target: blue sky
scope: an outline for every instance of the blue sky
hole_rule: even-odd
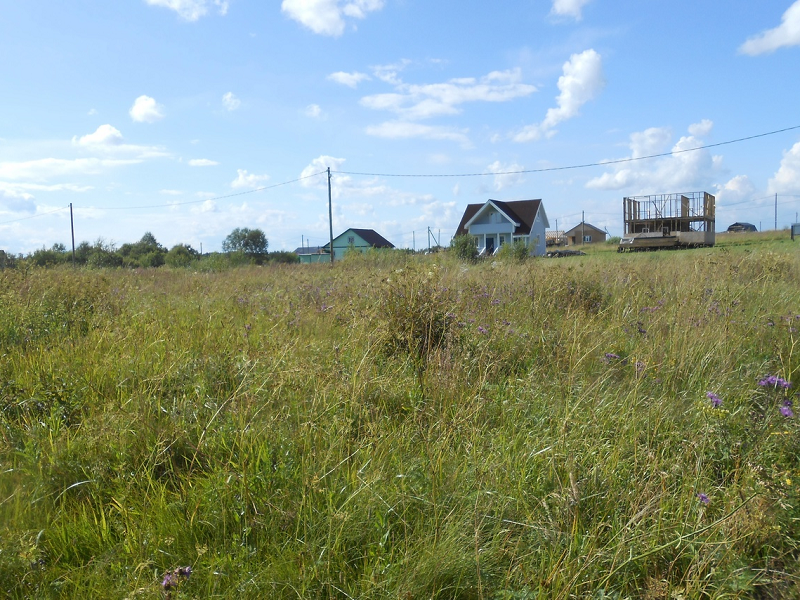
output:
[[[318,174],[332,168],[334,234],[348,227],[374,228],[399,247],[426,246],[428,227],[447,245],[468,203],[541,198],[553,228],[567,229],[585,220],[614,234],[622,233],[622,196],[705,190],[717,195],[717,230],[737,220],[773,228],[776,193],[779,228],[793,222],[800,207],[800,129],[690,152],[670,153],[800,126],[800,0],[729,0],[725,2],[570,0],[449,1],[393,0],[70,0],[28,0],[3,3],[0,25],[0,249],[16,253],[70,241],[68,204],[73,204],[76,241],[132,242],[150,230],[164,246],[185,243],[213,252],[234,227],[262,228],[273,251],[328,241],[327,178]],[[666,153],[663,157],[574,169],[535,171]]]

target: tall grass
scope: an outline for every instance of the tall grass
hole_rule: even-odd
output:
[[[573,259],[461,264],[444,255],[421,257],[393,254],[349,258],[336,266],[292,265],[197,273],[181,270],[0,272],[0,590],[11,598],[421,598],[498,599],[553,598],[771,598],[799,596],[798,427],[785,413],[799,378],[800,256],[773,246],[618,256],[604,251]],[[176,589],[164,590],[163,574],[189,565],[193,574]],[[769,374],[793,382],[791,388],[758,385]],[[715,408],[707,392],[723,399]]]

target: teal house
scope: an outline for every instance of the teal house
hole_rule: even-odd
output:
[[[380,249],[387,248],[394,248],[394,245],[372,229],[364,229],[350,228],[333,239],[334,262],[341,260],[347,251],[354,251],[365,252],[372,248]],[[330,262],[330,242],[321,247],[297,251],[301,263]]]

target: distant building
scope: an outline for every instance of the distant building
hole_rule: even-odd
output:
[[[457,229],[456,235],[469,235],[473,237],[481,256],[491,255],[498,251],[502,245],[521,241],[528,247],[530,255],[543,255],[545,251],[545,231],[549,224],[541,199],[505,202],[491,199],[482,204],[471,204],[467,206]]]
[[[568,246],[597,243],[606,241],[607,233],[604,231],[588,223],[583,222],[564,233],[566,240]]]
[[[546,245],[547,247],[556,246],[561,246],[566,245],[566,241],[565,232],[562,230],[550,230],[545,233]]]
[[[741,222],[736,222],[729,226],[727,229],[728,232],[756,232],[758,228],[754,225],[749,223]]]

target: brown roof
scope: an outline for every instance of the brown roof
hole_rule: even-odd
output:
[[[594,226],[588,223],[579,224],[566,232],[565,235],[575,235],[581,233],[582,229],[582,225],[584,227],[583,231],[595,231],[603,235],[607,235],[605,231]]]
[[[514,235],[525,235],[530,234],[531,229],[542,202],[540,199],[532,200],[511,201],[507,202],[489,199],[487,202],[491,202],[510,218],[520,224],[514,231]],[[466,209],[456,232],[456,235],[460,235],[467,234],[466,223],[475,216],[480,209],[484,207],[486,203],[480,204],[469,204]]]

